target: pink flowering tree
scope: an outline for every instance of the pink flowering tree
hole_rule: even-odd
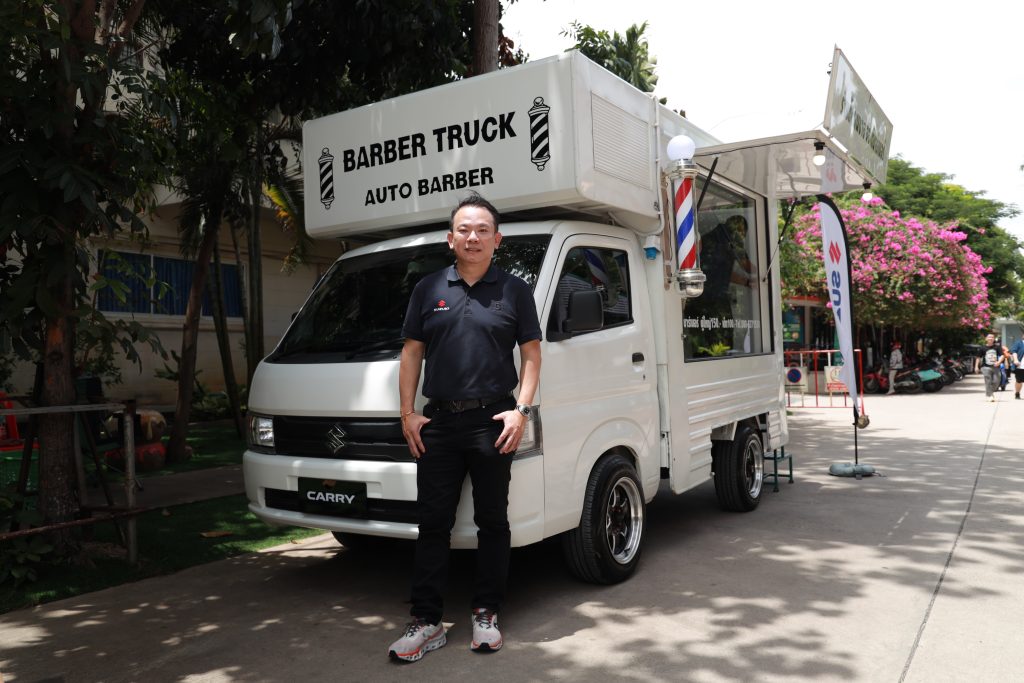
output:
[[[841,210],[847,233],[851,257],[856,323],[929,329],[962,328],[982,329],[988,326],[991,318],[985,274],[991,271],[965,243],[966,234],[953,225],[941,226],[932,221],[902,216],[884,205],[883,199],[876,198],[868,202],[856,200],[851,207]],[[794,219],[783,244],[782,276],[784,297],[815,296],[827,301],[821,251],[820,212],[816,204],[812,210]]]

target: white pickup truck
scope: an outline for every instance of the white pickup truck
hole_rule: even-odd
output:
[[[250,445],[243,458],[250,510],[267,523],[329,529],[344,543],[358,543],[360,535],[415,539],[416,466],[401,435],[398,378],[402,322],[412,288],[422,276],[451,264],[444,236],[449,211],[469,188],[480,192],[504,213],[496,265],[523,278],[532,287],[544,334],[542,377],[528,433],[513,460],[509,510],[513,547],[562,534],[568,567],[582,579],[600,583],[618,582],[633,574],[642,549],[646,505],[666,481],[671,493],[681,493],[712,479],[723,509],[753,511],[763,494],[763,453],[784,447],[788,437],[784,407],[779,275],[769,250],[777,241],[775,190],[755,168],[697,178],[704,195],[697,219],[705,293],[688,299],[676,284],[672,194],[665,181],[665,147],[671,137],[685,133],[701,148],[713,148],[719,141],[575,52],[570,53],[307,122],[304,129],[307,230],[315,237],[381,239],[344,254],[319,283],[272,354],[259,365],[249,395]],[[463,495],[452,537],[453,547],[476,547],[471,495]]]

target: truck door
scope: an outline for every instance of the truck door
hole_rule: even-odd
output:
[[[571,528],[578,524],[581,501],[591,467],[607,448],[626,445],[638,459],[637,470],[646,491],[651,491],[660,476],[657,460],[659,439],[656,382],[656,359],[645,279],[636,242],[607,236],[575,235],[562,244],[555,276],[541,312],[546,341],[542,374],[542,404],[546,491],[545,502],[546,531],[556,527]],[[603,301],[603,326],[599,329],[565,338],[561,333],[572,291],[599,290]]]

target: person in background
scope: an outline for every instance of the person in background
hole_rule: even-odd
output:
[[[903,369],[903,357],[901,347],[901,342],[895,341],[892,346],[892,349],[889,360],[889,388],[887,394],[895,394],[895,378],[898,371]]]
[[[1019,401],[1022,387],[1024,384],[1024,337],[1020,338],[1011,348],[1011,359],[1014,365],[1015,389],[1015,399]]]
[[[1004,391],[1013,372],[1014,366],[1010,352],[1007,346],[1003,345],[1001,348],[1001,353],[999,363],[1000,378],[999,381],[999,391]]]
[[[986,344],[979,361],[980,368],[985,384],[985,391],[986,399],[990,402],[996,402],[994,392],[998,379],[998,366],[1001,361],[999,349],[996,345],[995,336],[989,333],[985,338]]]

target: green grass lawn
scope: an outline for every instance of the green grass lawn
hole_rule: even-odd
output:
[[[245,439],[238,436],[233,426],[225,421],[212,423],[199,423],[190,425],[187,442],[193,448],[193,456],[188,460],[167,465],[163,468],[140,474],[140,476],[152,476],[203,469],[228,465],[241,464],[246,444]]]
[[[135,567],[128,564],[115,527],[111,523],[95,524],[93,540],[86,544],[84,558],[78,562],[42,566],[38,568],[39,579],[14,589],[9,585],[0,586],[0,613],[41,603],[69,597],[153,576],[172,573],[188,567],[226,558],[322,533],[317,530],[288,527],[270,527],[248,512],[245,496],[231,496],[191,504],[172,507],[165,511],[157,510],[137,516],[140,565]],[[227,535],[209,538],[202,536],[203,532],[226,532]]]

